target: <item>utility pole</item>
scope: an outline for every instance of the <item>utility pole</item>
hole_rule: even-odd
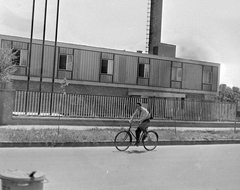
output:
[[[27,90],[26,94],[25,109],[25,113],[27,114],[28,96],[29,92],[30,78],[31,61],[32,49],[33,33],[34,23],[35,7],[35,0],[33,0],[32,15],[31,31],[30,38],[30,44],[29,53],[28,68],[27,73],[28,73],[27,77],[28,75],[27,80]]]
[[[44,22],[43,37],[42,50],[42,54],[41,67],[40,80],[39,93],[40,91],[39,100],[38,115],[40,114],[41,110],[41,97],[42,91],[41,93],[42,89],[42,80],[43,70],[44,56],[45,40],[46,25],[47,9],[47,0],[45,0],[45,7]]]
[[[55,38],[54,54],[53,68],[52,79],[51,97],[50,104],[50,115],[52,115],[52,109],[53,95],[54,89],[55,75],[56,59],[57,45],[58,29],[59,12],[59,6],[60,0],[58,0],[57,4],[57,8],[56,23]]]

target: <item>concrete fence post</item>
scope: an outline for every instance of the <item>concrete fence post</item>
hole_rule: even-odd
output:
[[[5,125],[10,124],[12,120],[12,116],[14,107],[15,95],[16,90],[12,89],[0,89],[0,125]]]

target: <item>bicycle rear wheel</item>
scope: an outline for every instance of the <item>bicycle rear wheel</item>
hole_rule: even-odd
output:
[[[158,134],[154,131],[149,131],[145,134],[147,135],[145,139],[143,141],[143,145],[146,150],[150,151],[154,150],[157,146],[158,142]]]
[[[120,132],[115,136],[114,143],[115,147],[120,151],[124,151],[128,149],[131,144],[132,138],[130,134],[126,131],[122,131]]]

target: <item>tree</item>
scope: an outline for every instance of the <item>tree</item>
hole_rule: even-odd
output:
[[[68,86],[68,82],[66,78],[65,78],[61,81],[60,82],[60,88],[61,88],[63,93],[66,94],[66,86]]]
[[[6,82],[10,82],[10,76],[14,74],[14,73],[17,69],[16,65],[14,64],[13,63],[14,59],[16,59],[16,54],[17,52],[12,53],[12,49],[4,48],[0,48],[0,81]]]
[[[240,92],[239,88],[234,86],[235,87],[230,87],[225,84],[221,84],[219,87],[219,95],[218,100],[222,101],[223,102],[233,102],[240,101]]]

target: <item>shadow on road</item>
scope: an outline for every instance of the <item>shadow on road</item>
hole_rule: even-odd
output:
[[[147,153],[149,151],[144,150],[138,151],[140,150],[133,150],[129,151],[125,151],[125,153],[130,154],[138,154]]]

